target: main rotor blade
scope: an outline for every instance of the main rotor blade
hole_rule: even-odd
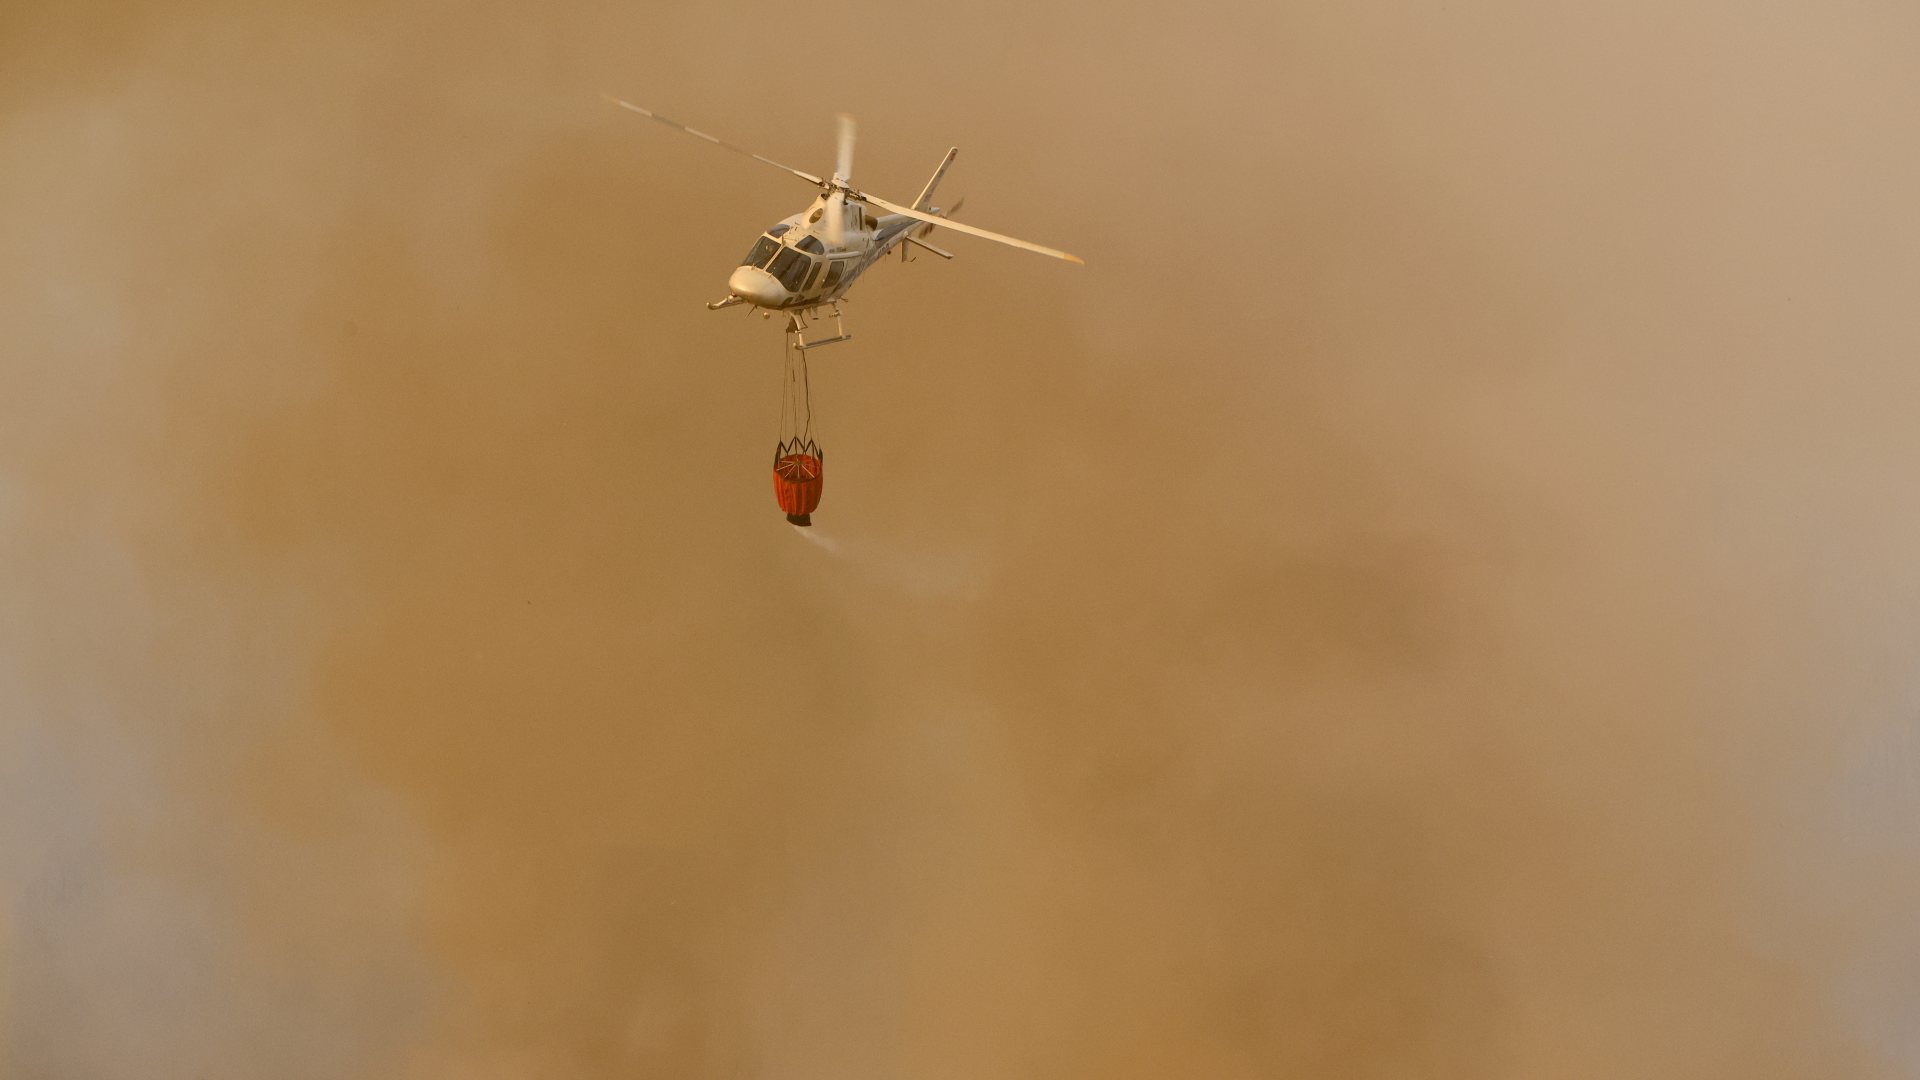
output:
[[[964,224],[862,193],[860,199],[889,211],[944,228],[990,240],[1078,264],[1084,265],[1084,260],[1069,253]]]
[[[850,181],[853,160],[855,137],[855,122],[853,116],[841,112],[838,116],[838,140],[835,177],[842,182]]]
[[[609,95],[603,95],[610,103],[729,150],[749,157],[788,172],[818,186],[825,187],[828,183],[818,176],[799,170],[741,147],[737,146],[636,105]]]

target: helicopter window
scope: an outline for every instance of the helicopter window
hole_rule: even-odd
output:
[[[824,289],[831,290],[841,279],[846,264],[845,260],[832,260],[822,283]]]
[[[764,267],[767,261],[779,248],[778,242],[768,237],[761,237],[754,245],[747,255],[743,259],[741,265],[751,267]]]
[[[799,240],[795,246],[801,250],[816,254],[821,253],[824,249],[822,242],[816,236],[808,235]]]
[[[775,237],[781,236],[791,228],[791,225],[783,222],[776,225],[767,230],[767,235]]]
[[[813,271],[808,277],[806,284],[805,289],[811,290],[821,277],[821,272],[825,264],[815,260]]]
[[[775,257],[768,270],[790,292],[800,292],[806,275],[811,268],[811,260],[804,254],[794,249],[783,249]]]

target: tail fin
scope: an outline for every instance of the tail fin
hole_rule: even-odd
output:
[[[929,206],[937,187],[958,153],[958,147],[949,149],[942,161],[917,198],[911,205],[914,209],[925,211]]]

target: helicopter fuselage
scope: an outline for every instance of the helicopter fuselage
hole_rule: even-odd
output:
[[[871,209],[852,197],[843,201],[845,215],[836,244],[825,217],[836,209],[829,195],[823,193],[809,208],[774,225],[758,239],[728,280],[729,297],[768,310],[808,309],[840,300],[864,271],[908,239],[910,231],[922,223],[900,214],[873,215]]]

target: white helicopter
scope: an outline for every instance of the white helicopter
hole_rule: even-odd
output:
[[[831,179],[824,179],[724,141],[626,101],[608,95],[610,103],[787,172],[820,187],[821,193],[808,208],[775,224],[761,236],[728,280],[729,296],[706,306],[712,311],[745,303],[761,309],[764,318],[776,311],[787,313],[789,331],[801,351],[847,340],[839,304],[860,274],[897,247],[905,261],[909,244],[950,260],[953,254],[926,242],[924,237],[938,226],[1082,265],[1083,259],[1059,250],[952,221],[930,203],[934,192],[959,150],[951,148],[912,205],[901,205],[855,189],[850,183],[855,134],[854,119],[843,113],[839,117],[837,165]],[[835,319],[835,336],[807,343],[804,329],[824,306]]]

